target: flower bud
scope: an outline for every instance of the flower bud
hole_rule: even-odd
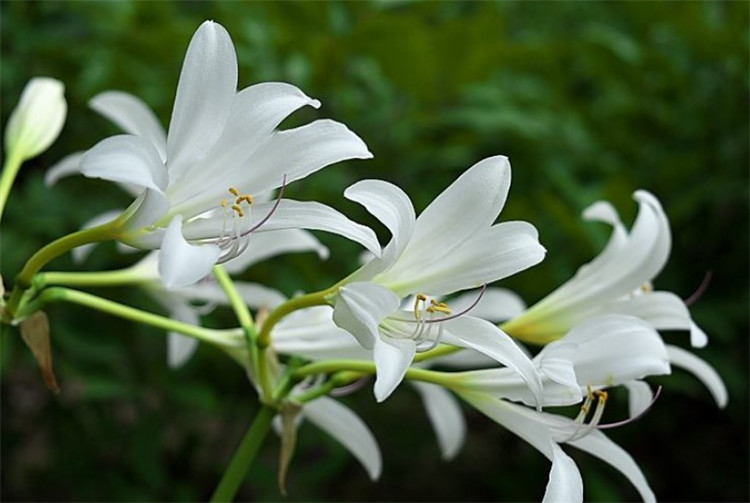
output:
[[[5,147],[7,156],[16,155],[22,160],[33,158],[48,148],[60,133],[66,117],[67,105],[63,95],[64,87],[62,83],[56,79],[45,77],[35,77],[27,84],[21,96],[20,102],[10,115],[5,134]]]

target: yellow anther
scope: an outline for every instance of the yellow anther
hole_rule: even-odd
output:
[[[440,312],[446,314],[451,314],[452,311],[446,303],[436,301],[435,299],[431,299],[430,306],[426,309],[430,313]]]
[[[247,201],[248,204],[253,204],[253,197],[247,194],[245,195],[238,196],[235,202],[236,204],[240,204],[244,201]]]
[[[233,196],[239,196],[240,194],[239,190],[234,187],[229,187],[228,190]]]
[[[222,199],[220,204],[222,208],[227,208],[228,202],[226,198],[225,198],[223,199]]]
[[[644,293],[648,293],[652,291],[653,291],[653,287],[651,283],[649,282],[647,282],[642,285],[641,284],[640,290]]]
[[[236,204],[231,205],[231,209],[235,211],[238,215],[239,217],[243,217],[244,216],[244,212],[240,206]]]
[[[600,405],[604,405],[606,402],[608,398],[608,392],[601,390],[600,390],[595,393],[599,396],[598,397]]]
[[[416,296],[416,299],[419,301],[425,301],[427,300],[427,296],[426,295],[422,293],[418,293]]]

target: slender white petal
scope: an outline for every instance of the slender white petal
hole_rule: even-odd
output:
[[[30,80],[24,89],[18,104],[12,111],[5,129],[5,147],[7,156],[14,152],[24,160],[34,157],[48,148],[57,138],[64,124],[67,111],[67,104],[64,97],[64,85],[58,80],[47,77],[37,77]]]
[[[428,383],[413,381],[412,384],[420,394],[429,419],[435,432],[443,459],[447,461],[452,459],[457,455],[463,444],[466,434],[466,426],[460,406],[452,394],[443,387]]]
[[[165,166],[157,150],[147,141],[132,135],[118,135],[104,139],[84,154],[80,164],[81,173],[88,177],[99,178],[115,182],[132,184],[158,192],[163,193],[167,186],[169,180]]]
[[[628,392],[629,414],[631,418],[637,417],[649,408],[653,399],[653,393],[650,386],[645,382],[636,380],[634,381],[626,382],[624,385]]]
[[[413,359],[416,349],[416,343],[410,339],[399,339],[386,336],[376,337],[373,356],[376,368],[376,379],[374,387],[374,393],[377,401],[382,402],[389,396],[401,382]]]
[[[56,184],[61,178],[76,174],[80,174],[80,163],[85,151],[78,151],[66,156],[47,170],[44,177],[44,181],[46,186],[50,187]]]
[[[601,459],[609,464],[626,476],[631,483],[639,492],[644,502],[656,502],[655,496],[639,467],[628,453],[609,439],[609,438],[600,431],[592,431],[591,433],[577,440],[568,442],[577,448],[589,453]]]
[[[175,101],[170,123],[167,144],[167,156],[169,160],[170,176],[175,180],[185,174],[189,167],[204,157],[212,145],[218,138],[226,123],[237,88],[237,65],[236,56],[230,36],[222,26],[211,21],[205,21],[196,31],[188,47],[178,83]]]
[[[511,338],[496,326],[485,320],[468,316],[464,316],[444,322],[446,332],[444,342],[450,343],[479,351],[495,359],[499,362],[516,371],[525,381],[536,398],[537,403],[541,406],[543,392],[541,379],[533,363]]]
[[[168,226],[164,236],[159,256],[159,271],[166,289],[175,289],[187,286],[198,281],[208,275],[218,259],[221,251],[217,245],[192,245],[186,241],[182,234],[182,216],[176,215]]]
[[[728,394],[725,386],[721,378],[714,368],[705,361],[692,353],[676,346],[671,345],[667,345],[666,349],[672,364],[685,369],[690,372],[704,384],[708,388],[717,404],[720,408],[724,408],[728,401]]]
[[[234,285],[244,302],[250,307],[254,309],[267,308],[273,308],[285,302],[286,298],[283,294],[275,290],[259,284],[238,281],[234,281]],[[228,305],[228,300],[226,294],[218,284],[212,281],[207,281],[184,287],[175,293],[182,297],[195,301],[213,304]]]
[[[333,319],[336,325],[352,334],[365,349],[374,349],[379,337],[378,325],[382,320],[399,307],[399,299],[389,290],[373,283],[363,282],[355,282],[341,287],[335,301]]]
[[[310,421],[329,434],[340,443],[356,457],[364,467],[371,479],[375,480],[379,478],[382,470],[382,460],[379,447],[372,433],[365,423],[351,410],[335,400],[326,397],[322,397],[304,405],[303,413]]]
[[[583,482],[579,471],[574,461],[555,443],[551,441],[552,457],[552,466],[550,471],[548,483],[546,487],[543,503],[571,503],[583,501]]]
[[[90,107],[116,124],[127,133],[138,136],[152,143],[164,162],[166,159],[166,136],[163,127],[151,109],[140,99],[128,93],[117,91],[107,91],[97,95],[88,102]]]
[[[283,229],[278,231],[262,232],[252,235],[249,249],[237,257],[223,264],[224,268],[231,274],[239,274],[251,266],[273,256],[294,252],[315,251],[321,259],[326,259],[329,255],[329,249],[323,245],[310,233],[301,229]]]
[[[122,214],[122,210],[113,210],[100,214],[83,224],[82,229],[92,228],[109,222],[117,218]],[[74,248],[71,253],[75,263],[79,264],[83,263],[97,245],[99,243],[91,243]]]
[[[186,336],[177,332],[168,332],[167,347],[168,364],[170,368],[178,368],[185,364],[196,351],[198,344],[197,340]],[[180,321],[187,321],[177,317],[173,312],[172,317]],[[198,323],[197,319],[194,323]]]
[[[509,290],[503,288],[489,287],[482,293],[479,302],[470,310],[473,317],[484,319],[496,323],[502,322],[522,314],[526,308],[526,305],[519,295]],[[472,291],[461,294],[449,301],[451,308],[454,312],[461,312],[470,307],[477,299],[480,294],[480,291]]]
[[[155,224],[168,212],[170,205],[169,199],[160,191],[150,189],[146,189],[140,193],[138,197],[125,212],[126,214],[134,212],[133,216],[127,219],[125,226],[129,229],[137,231]],[[158,228],[145,234],[139,232],[136,238],[129,241],[127,236],[123,241],[133,246],[148,249],[153,249],[158,248],[162,240],[164,228]]]

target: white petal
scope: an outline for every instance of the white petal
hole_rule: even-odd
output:
[[[574,503],[583,501],[583,482],[579,471],[574,461],[555,443],[551,441],[552,455],[552,467],[550,471],[548,483],[546,487],[543,503]]]
[[[702,359],[688,351],[676,346],[670,345],[666,345],[667,351],[672,364],[685,369],[697,377],[710,391],[719,407],[724,408],[728,401],[728,396],[726,388],[720,376],[712,366]]]
[[[167,144],[167,157],[169,161],[170,176],[176,181],[188,168],[204,157],[221,133],[226,123],[237,88],[237,64],[235,51],[230,36],[222,26],[212,21],[206,21],[198,28],[188,47],[178,83],[175,101],[170,123]]]
[[[352,334],[365,349],[373,349],[379,337],[378,325],[386,317],[398,308],[400,302],[397,296],[388,289],[373,283],[363,282],[354,282],[340,288],[334,304],[333,320],[336,325]]]
[[[638,491],[645,503],[655,502],[656,499],[654,494],[640,469],[629,454],[613,442],[600,431],[594,430],[589,434],[580,439],[568,443],[601,459],[609,464],[625,475]]]
[[[198,340],[188,337],[177,332],[168,332],[167,349],[168,364],[170,368],[178,368],[186,363],[195,352],[198,345]],[[189,321],[185,319],[180,319],[173,311],[172,318],[189,323],[198,324],[199,322],[196,315],[194,321]]]
[[[326,397],[322,397],[304,405],[303,412],[310,421],[329,434],[350,451],[363,465],[371,479],[375,480],[379,478],[382,470],[382,461],[379,447],[372,433],[365,423],[351,410],[335,400]]]
[[[391,232],[392,237],[380,262],[374,263],[368,267],[368,275],[372,276],[387,268],[399,257],[411,238],[415,223],[415,211],[409,198],[400,188],[387,182],[379,180],[362,180],[352,185],[345,190],[344,195],[347,199],[357,202],[362,205],[385,226]]]
[[[184,238],[182,234],[182,217],[178,215],[173,218],[165,232],[159,256],[159,272],[166,289],[175,289],[187,286],[198,281],[208,275],[218,259],[221,252],[218,246],[212,245],[191,245]]]
[[[46,186],[50,187],[56,184],[59,179],[75,174],[80,174],[80,163],[85,151],[79,151],[66,156],[47,170],[44,177],[44,181]]]
[[[691,321],[690,328],[690,341],[692,346],[698,348],[705,347],[708,343],[708,337],[702,329],[695,323]]]
[[[12,111],[7,123],[5,131],[5,147],[7,156],[14,152],[24,160],[34,157],[48,148],[58,136],[64,124],[67,111],[67,104],[64,97],[64,85],[58,80],[47,77],[35,77],[28,82],[24,89],[18,104]]]
[[[239,281],[234,281],[234,286],[246,304],[253,309],[268,308],[274,308],[286,301],[286,297],[280,292],[274,289],[258,284]],[[211,282],[202,282],[179,289],[179,295],[193,301],[204,302],[213,304],[228,305],[228,300],[223,290],[217,283]]]
[[[542,399],[542,385],[540,377],[533,363],[509,336],[490,322],[469,316],[464,316],[444,322],[446,333],[443,342],[473,349],[492,357],[499,362],[516,371],[524,380],[537,400],[537,404],[541,405]]]
[[[82,227],[82,229],[86,229],[98,226],[109,222],[117,218],[122,214],[122,210],[112,210],[98,215],[85,223]],[[80,264],[86,259],[97,245],[99,243],[91,243],[77,247],[72,250],[72,256],[75,263]]]
[[[447,188],[422,212],[417,220],[413,238],[404,255],[404,259],[413,262],[423,261],[425,256],[439,257],[448,256],[457,248],[483,229],[489,228],[498,216],[505,202],[510,185],[511,172],[508,160],[505,156],[495,156],[480,161],[467,170]]]
[[[150,143],[138,137],[131,135],[118,135],[104,139],[83,155],[80,167],[81,173],[88,177],[99,178],[120,183],[127,183],[163,193],[169,181],[166,169],[158,153]]]
[[[163,127],[151,109],[140,99],[128,93],[117,91],[107,91],[97,95],[88,102],[90,107],[116,124],[127,133],[138,136],[150,142],[159,153],[162,160],[166,161],[166,137]]]
[[[645,382],[636,380],[624,383],[624,385],[628,391],[629,417],[632,418],[637,417],[649,408],[653,399],[653,393],[649,385]]]
[[[287,253],[315,251],[321,259],[326,259],[329,255],[329,249],[323,245],[310,233],[301,229],[283,229],[275,231],[257,233],[252,236],[248,250],[237,257],[223,264],[224,268],[231,274],[239,274],[249,267],[268,258]]]
[[[170,209],[170,202],[166,195],[159,191],[149,189],[145,189],[124,213],[127,217],[124,227],[127,229],[136,231],[136,238],[131,240],[129,236],[123,236],[123,241],[126,241],[133,246],[140,248],[151,249],[157,248],[161,242],[162,231],[161,227],[144,235],[140,232],[143,228],[155,225]]]
[[[496,323],[508,320],[521,314],[525,311],[526,305],[519,295],[507,289],[494,287],[490,287],[485,290],[476,306],[473,307],[470,313],[473,317],[484,319]],[[461,294],[449,301],[451,308],[454,312],[461,312],[468,308],[476,301],[480,294],[479,290]]]
[[[413,340],[392,338],[387,336],[381,336],[376,339],[373,355],[376,367],[376,378],[374,392],[377,401],[382,402],[389,396],[401,382],[413,359],[416,349],[416,344]]]
[[[435,432],[443,459],[447,461],[453,459],[458,453],[464,442],[466,434],[466,426],[460,406],[452,394],[442,387],[434,384],[413,381],[412,383],[420,394],[429,419]]]

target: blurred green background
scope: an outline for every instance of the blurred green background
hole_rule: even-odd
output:
[[[658,195],[671,219],[674,241],[671,260],[654,285],[689,297],[709,269],[715,274],[710,287],[693,309],[694,318],[712,338],[709,347],[696,352],[718,368],[730,392],[729,408],[719,411],[702,385],[684,372],[651,381],[665,386],[662,396],[646,418],[610,433],[639,463],[659,498],[665,501],[739,501],[748,499],[748,10],[746,2],[93,2],[5,2],[0,3],[2,121],[4,125],[28,78],[45,74],[65,81],[69,112],[67,124],[55,146],[23,168],[3,222],[2,274],[7,286],[26,258],[42,244],[71,231],[104,210],[125,206],[130,199],[106,182],[70,178],[47,190],[41,180],[46,169],[68,152],[87,148],[117,129],[87,108],[87,101],[98,92],[117,88],[141,96],[167,124],[182,60],[192,33],[205,18],[222,23],[232,36],[239,55],[241,88],[260,81],[289,81],[323,102],[322,109],[299,111],[285,127],[328,116],[346,124],[365,139],[376,158],[340,164],[288,188],[290,198],[323,200],[362,222],[376,225],[359,207],[340,198],[345,186],[364,177],[381,177],[404,187],[420,210],[469,165],[489,155],[508,154],[513,165],[513,186],[502,218],[534,222],[549,253],[543,264],[503,282],[531,303],[562,282],[599,250],[608,236],[605,226],[581,222],[579,212],[596,199],[611,199],[629,223],[637,210],[630,193],[641,187]],[[57,397],[46,390],[31,357],[15,335],[2,338],[2,497],[8,501],[96,501],[200,500],[207,499],[258,404],[240,369],[214,349],[202,346],[195,358],[177,372],[166,369],[163,333],[70,306],[50,307],[55,364],[63,392]],[[317,429],[304,425],[288,484],[290,501],[439,501],[540,500],[547,480],[549,463],[533,448],[467,407],[470,437],[458,458],[444,464],[416,394],[404,387],[380,407],[375,405],[369,389],[345,399],[370,424],[384,451],[384,474],[374,485],[352,457]],[[335,253],[322,265],[312,256],[289,256],[253,268],[244,277],[276,286],[287,293],[326,287],[354,268],[358,247],[341,239],[320,235]],[[586,455],[567,448],[582,469],[587,501],[634,500],[638,495],[616,471]],[[275,436],[268,441],[239,498],[247,500],[281,500],[274,477],[278,448]],[[103,244],[83,267],[93,270],[126,266],[132,259]],[[159,310],[142,292],[126,288],[96,291],[132,305]],[[612,421],[625,414],[624,396],[618,393],[607,413]],[[230,316],[220,311],[206,323],[226,327]],[[59,271],[76,267],[66,256],[51,266]],[[686,334],[669,333],[668,340],[685,346]]]

